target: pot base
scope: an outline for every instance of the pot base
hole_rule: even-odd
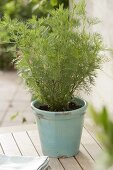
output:
[[[57,152],[57,154],[53,153],[56,155],[48,155],[48,153],[45,153],[42,151],[44,155],[45,156],[49,156],[51,158],[67,158],[75,156],[80,152],[78,151],[73,154],[61,155],[60,156]]]

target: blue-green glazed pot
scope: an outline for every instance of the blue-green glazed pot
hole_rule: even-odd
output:
[[[31,106],[34,111],[35,117],[36,117],[36,121],[38,126],[41,143],[42,149],[44,155],[48,155],[50,157],[58,157],[56,158],[63,157],[70,157],[76,155],[79,151],[80,142],[81,138],[82,131],[84,119],[84,115],[86,111],[87,105],[86,101],[83,100],[79,98],[75,98],[73,99],[83,107],[80,108],[75,110],[62,112],[52,112],[41,110],[36,107],[39,107],[40,105],[41,104],[37,101],[36,100],[31,103]]]

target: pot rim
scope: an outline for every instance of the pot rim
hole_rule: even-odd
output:
[[[31,107],[35,112],[36,114],[47,115],[45,116],[49,115],[53,116],[51,115],[66,115],[75,114],[73,115],[77,114],[77,115],[81,113],[82,114],[84,114],[88,105],[87,101],[79,97],[74,97],[74,99],[76,99],[82,102],[83,104],[84,105],[80,108],[74,110],[68,111],[61,111],[57,112],[53,111],[48,111],[42,110],[36,107],[35,108],[35,104],[39,101],[37,100],[35,100],[31,102]]]

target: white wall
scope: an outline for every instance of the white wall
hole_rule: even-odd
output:
[[[113,47],[113,0],[87,0],[87,9],[88,15],[98,17],[101,21],[101,23],[97,26],[96,26],[94,30],[98,30],[103,36],[105,41],[106,41],[106,43],[112,47]],[[75,2],[79,2],[79,0],[70,0],[70,2],[74,1]]]
[[[99,17],[102,22],[102,23],[98,25],[97,29],[102,33],[106,42],[107,43],[111,46],[113,47],[113,0],[93,0],[93,15]]]

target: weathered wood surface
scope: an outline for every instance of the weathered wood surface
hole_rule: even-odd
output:
[[[0,131],[0,153],[8,155],[17,155],[34,156],[43,155],[41,148],[38,131],[35,125],[29,125],[25,126],[22,126],[1,128]],[[50,158],[49,166],[48,170],[93,170],[93,168],[95,164],[95,162],[102,149],[101,148],[101,147],[95,138],[94,134],[91,132],[90,132],[88,128],[84,127],[81,141],[80,150],[79,154],[75,157],[67,158],[60,158],[58,159],[54,158]]]

